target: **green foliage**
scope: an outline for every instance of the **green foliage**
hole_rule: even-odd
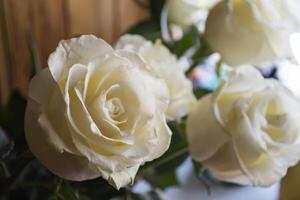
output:
[[[206,58],[214,52],[209,48],[209,47],[205,40],[202,38],[201,42],[198,48],[193,55],[192,58],[193,59],[195,63],[193,64],[199,64]]]
[[[178,58],[184,55],[188,50],[192,48],[196,48],[197,50],[197,46],[199,46],[200,39],[200,35],[196,27],[191,27],[189,31],[186,33],[184,35],[181,39],[170,44],[168,44],[168,46],[171,52],[175,54]]]
[[[60,180],[57,184],[55,188],[54,192],[50,200],[90,200],[88,197],[80,195],[78,191],[74,190],[75,189],[71,187],[69,183],[62,180]]]
[[[97,178],[97,179],[90,180],[79,182],[71,182],[72,189],[73,188],[74,188],[82,195],[88,197],[92,200],[95,200],[100,198],[104,200],[119,196],[124,196],[126,192],[126,190],[124,189],[117,190],[107,183],[107,181],[101,178]]]
[[[144,21],[143,21],[139,23],[130,29],[129,28],[128,33],[133,34],[137,34],[141,35],[147,39],[153,41],[153,42],[161,38],[161,33],[159,24],[155,23],[153,20],[149,19]]]
[[[12,185],[16,182],[22,173],[24,169],[29,163],[32,159],[32,157],[28,150],[24,135],[24,118],[26,102],[24,98],[19,95],[18,92],[13,93],[9,102],[5,107],[0,110],[0,125],[3,129],[0,134],[0,138],[1,142],[0,147],[0,161],[1,165],[0,170],[0,196],[3,191],[9,190]]]
[[[141,176],[147,180],[152,186],[164,189],[164,188],[172,186],[178,185],[177,179],[175,174],[176,170],[183,162],[188,156],[187,142],[184,135],[185,129],[185,122],[184,121],[180,122],[172,122],[168,124],[173,133],[171,143],[169,148],[165,154],[161,157],[152,162],[149,163],[144,166],[141,171]]]
[[[161,14],[161,13],[166,2],[166,0],[151,0],[150,3],[150,9],[151,19],[153,19],[155,23],[159,25],[160,24]]]
[[[126,195],[123,197],[121,197],[113,199],[114,200],[166,200],[166,199],[163,195],[161,191],[157,189],[155,189],[151,191],[146,193],[140,194],[135,193],[130,191],[131,190],[127,190]]]
[[[212,92],[211,91],[201,88],[195,88],[194,91],[194,95],[195,95],[197,99],[199,99],[208,94]]]
[[[216,73],[216,74],[218,78],[222,79],[223,74],[224,76],[223,72],[224,74],[222,67],[222,60],[221,60],[219,61],[218,61],[215,68],[216,70],[215,69]]]

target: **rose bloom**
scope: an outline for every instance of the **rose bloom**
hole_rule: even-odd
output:
[[[204,36],[211,49],[221,54],[224,61],[228,64],[233,66],[245,64],[260,64],[266,61],[278,58],[283,58],[291,55],[291,50],[289,42],[289,37],[294,31],[299,31],[300,21],[299,11],[300,9],[300,5],[299,1],[291,0],[229,0],[227,1],[222,1],[215,6],[210,12],[206,22],[205,34]]]
[[[176,57],[170,52],[168,48],[162,45],[160,41],[157,41],[153,44],[152,42],[145,39],[141,36],[137,35],[125,35],[117,42],[116,47],[118,49],[123,49],[135,52],[139,54],[145,62],[150,72],[155,76],[165,80],[169,91],[170,101],[166,114],[168,120],[178,120],[188,114],[196,101],[193,91],[192,83],[185,75],[184,71]]]
[[[202,18],[203,13],[202,11],[210,8],[220,1],[221,0],[168,0],[167,9],[168,7],[168,18],[170,22],[171,23],[176,24],[180,26],[185,27],[192,25],[198,22],[198,20]]]
[[[101,176],[109,181],[114,187],[119,188],[133,182],[139,166],[160,156],[168,149],[171,136],[171,132],[166,123],[165,114],[169,102],[168,89],[164,81],[151,75],[138,55],[124,50],[114,50],[103,40],[90,35],[86,35],[61,42],[56,50],[49,58],[49,68],[45,68],[32,79],[30,86],[25,122],[26,137],[31,150],[38,159],[53,173],[65,179],[78,181],[90,179]]]
[[[300,157],[300,102],[291,92],[276,80],[263,78],[257,69],[250,66],[242,66],[232,71],[228,80],[223,83],[215,92],[204,97],[199,101],[197,106],[190,115],[187,122],[187,135],[191,154],[194,159],[202,163],[212,174],[216,178],[220,180],[244,185],[263,186],[269,186],[277,182],[286,174],[287,168],[296,164]]]

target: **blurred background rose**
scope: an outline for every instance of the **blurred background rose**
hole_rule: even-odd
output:
[[[212,7],[218,2],[221,0],[169,0],[168,5],[168,15],[170,23],[173,23],[180,26],[184,27],[189,26],[196,23],[201,19],[203,15],[203,11],[204,11]]]

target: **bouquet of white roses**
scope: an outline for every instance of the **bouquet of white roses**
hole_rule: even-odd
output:
[[[14,102],[25,105],[22,99],[15,97],[9,106],[1,112],[0,121],[4,131],[11,132],[23,132],[14,118],[7,118],[11,114],[24,116],[24,135],[9,139],[3,132],[1,151],[1,191],[5,199],[11,199],[10,191],[19,191],[18,180],[32,181],[38,199],[50,198],[57,199],[163,199],[162,189],[177,184],[175,171],[188,157],[192,158],[197,177],[202,180],[204,171],[211,179],[242,185],[267,187],[279,182],[285,175],[288,168],[297,164],[300,158],[300,101],[273,73],[263,73],[266,66],[276,66],[279,59],[288,59],[294,62],[292,36],[296,37],[300,27],[299,3],[294,0],[234,0],[212,1],[169,0],[169,1],[150,1],[148,6],[152,13],[151,18],[135,26],[112,46],[94,35],[83,35],[79,37],[61,41],[55,51],[49,56],[48,67],[37,72],[31,80],[25,113],[14,106]],[[132,188],[140,180],[145,180],[151,187],[151,192],[146,194],[136,194]],[[208,83],[203,83],[203,74],[206,70],[213,79]],[[21,189],[24,193],[32,195],[32,191]],[[45,184],[46,188],[38,189],[38,184]],[[41,166],[34,158],[41,162]]]

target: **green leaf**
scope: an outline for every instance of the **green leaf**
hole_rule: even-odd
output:
[[[0,194],[4,194],[10,191],[13,191],[15,186],[21,183],[26,175],[30,168],[28,168],[29,165],[32,160],[32,157],[29,158],[29,157],[25,155],[25,151],[24,153],[20,155],[16,153],[14,149],[9,152],[9,153],[7,157],[1,160],[0,175]],[[37,174],[35,170],[35,176],[30,179],[34,179]]]
[[[183,56],[184,53],[191,48],[195,48],[199,42],[199,33],[196,27],[192,27],[189,32],[185,33],[182,39],[170,44],[168,44],[168,46],[172,53],[173,53],[179,57]]]
[[[61,180],[60,180],[57,185],[51,198],[49,199],[54,200],[89,200],[89,198],[85,196],[80,195],[78,192],[79,191],[74,190],[74,188],[72,188],[68,182]]]
[[[192,58],[196,64],[200,64],[203,60],[204,59],[211,55],[213,52],[209,47],[207,43],[202,39],[200,44],[198,48],[193,55]]]
[[[149,192],[143,193],[135,193],[129,190],[127,190],[126,194],[124,196],[112,199],[113,200],[166,200],[166,196],[165,198],[161,190],[157,189],[155,189]]]
[[[192,160],[194,171],[198,178],[199,176],[200,175],[201,175],[203,167],[202,164],[194,160]]]
[[[206,89],[200,88],[195,88],[194,91],[193,91],[196,98],[199,99],[208,94],[212,92],[213,91],[210,91]]]
[[[155,23],[159,25],[160,24],[161,14],[164,4],[165,6],[166,0],[150,0],[150,11],[151,17],[155,22]]]
[[[137,34],[141,35],[147,39],[153,41],[153,42],[161,38],[161,33],[159,24],[156,23],[152,20],[148,19],[148,20],[143,21],[139,23],[133,27],[128,30],[128,33],[133,34]]]
[[[143,178],[154,187],[160,188],[162,189],[173,186],[178,186],[179,184],[177,179],[175,170],[167,172],[159,173],[154,168],[150,168],[152,169],[147,171],[147,172],[143,174]]]
[[[80,191],[80,194],[90,197],[92,199],[97,199],[100,197],[104,200],[113,198],[114,197],[118,196],[121,194],[125,194],[126,190],[124,189],[117,190],[110,185],[108,184],[107,180],[106,180],[102,178],[99,178],[95,179],[86,181],[78,182],[72,182],[72,187],[76,188],[79,193]]]
[[[216,63],[215,72],[216,70],[216,74],[219,79],[222,78],[223,73],[222,64],[222,60],[220,60]]]

